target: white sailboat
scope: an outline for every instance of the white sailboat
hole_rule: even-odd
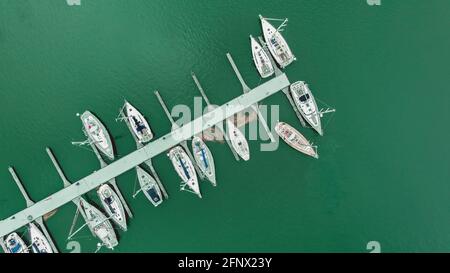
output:
[[[103,184],[98,188],[97,193],[102,204],[109,217],[122,229],[125,231],[127,230],[127,222],[123,205],[120,200],[118,196],[111,187],[107,184]]]
[[[251,45],[253,60],[255,65],[258,71],[262,78],[266,78],[270,76],[274,73],[274,69],[268,55],[266,53],[261,46],[251,34],[250,36]]]
[[[119,244],[115,233],[110,221],[106,218],[104,214],[81,197],[79,197],[79,201],[78,206],[82,214],[85,219],[86,223],[95,236],[99,238],[103,245],[110,249],[112,249]]]
[[[29,225],[29,229],[31,241],[31,248],[33,253],[53,253],[53,251],[49,242],[42,232],[39,229],[34,223],[30,223]]]
[[[215,167],[214,160],[212,154],[207,146],[200,137],[194,136],[192,140],[192,147],[193,153],[196,163],[209,181],[216,187]]]
[[[288,124],[284,122],[278,122],[275,127],[276,133],[289,145],[293,148],[305,154],[313,157],[318,158],[317,152],[314,148],[304,136],[294,128]]]
[[[15,232],[13,232],[7,236],[5,242],[8,253],[29,253],[29,251],[26,245],[19,235]]]
[[[126,100],[124,105],[126,116],[127,117],[133,131],[139,142],[144,143],[148,142],[153,138],[153,134],[147,121],[141,113],[132,105],[127,101]]]
[[[90,139],[102,153],[106,156],[111,160],[114,160],[114,154],[112,142],[109,134],[106,128],[95,115],[88,111],[85,111],[81,116],[81,118],[85,131]]]
[[[295,56],[293,55],[287,43],[281,34],[279,29],[274,28],[268,21],[268,19],[263,17],[259,15],[261,22],[263,33],[264,38],[270,52],[274,58],[281,68],[285,68],[287,66],[295,60],[296,60]],[[283,22],[283,26],[287,20],[287,19]]]
[[[311,126],[315,130],[321,135],[323,135],[322,127],[321,126],[320,113],[317,106],[316,102],[313,96],[306,83],[302,81],[298,81],[291,84],[290,89],[291,94],[296,105],[302,116]]]
[[[191,191],[195,194],[200,198],[202,198],[198,182],[198,179],[193,165],[190,159],[184,150],[180,146],[176,146],[169,151],[168,155],[177,173],[180,177],[182,179],[183,183],[181,187],[182,190],[186,190],[185,187],[187,185]]]
[[[227,126],[227,132],[228,134],[233,147],[237,153],[243,160],[248,161],[250,158],[250,152],[247,140],[240,130],[233,124],[233,122],[228,119],[226,120]]]
[[[163,201],[162,194],[160,189],[155,179],[143,169],[141,167],[137,166],[136,167],[137,175],[140,186],[144,194],[151,203],[156,207],[162,203]]]

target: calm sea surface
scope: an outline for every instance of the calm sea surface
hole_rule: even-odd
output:
[[[206,1],[155,1],[81,0],[81,6],[70,6],[63,0],[24,1],[2,0],[0,6],[0,216],[4,218],[24,208],[25,203],[6,169],[10,165],[15,167],[31,197],[37,201],[61,189],[62,184],[45,151],[46,146],[51,147],[70,180],[75,181],[100,168],[92,151],[70,145],[72,141],[83,140],[80,119],[75,115],[89,109],[101,118],[114,138],[119,158],[136,149],[134,142],[125,124],[114,121],[125,97],[147,116],[155,135],[159,137],[170,131],[170,124],[152,92],[157,88],[170,108],[181,103],[192,107],[198,92],[189,73],[195,70],[212,103],[221,104],[241,94],[242,90],[225,56],[226,52],[231,52],[249,86],[254,87],[261,82],[251,60],[248,35],[261,35],[258,14],[277,18],[288,17],[290,22],[283,33],[298,60],[286,69],[290,81],[305,80],[317,98],[338,110],[324,118],[325,136],[319,137],[310,129],[301,127],[282,92],[264,100],[265,105],[280,105],[280,119],[293,125],[319,147],[320,160],[315,160],[298,153],[283,143],[273,152],[260,152],[260,144],[268,141],[250,141],[251,160],[236,162],[226,145],[215,143],[208,144],[214,155],[217,173],[217,189],[206,182],[201,183],[203,199],[179,190],[179,179],[166,155],[162,154],[154,158],[154,164],[171,197],[156,209],[142,195],[132,199],[136,178],[134,170],[123,174],[116,180],[136,216],[129,221],[129,231],[120,233],[118,252],[366,252],[368,241],[378,241],[384,252],[412,251],[450,251],[450,163],[449,127],[450,1],[382,1],[382,6],[370,6],[363,0]],[[66,239],[76,207],[70,202],[46,222],[60,250],[68,252]],[[86,228],[72,239],[81,242],[82,252],[93,252],[97,242]],[[90,192],[88,198],[99,205],[95,192]]]

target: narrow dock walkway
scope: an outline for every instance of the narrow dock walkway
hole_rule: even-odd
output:
[[[101,184],[106,182],[158,155],[179,144],[180,141],[184,141],[194,136],[241,111],[291,85],[285,74],[281,74],[244,94],[231,100],[225,104],[169,133],[147,144],[142,148],[131,153],[113,162],[106,167],[99,170],[81,179],[27,208],[1,221],[0,222],[0,236],[4,236],[69,202],[94,189]]]

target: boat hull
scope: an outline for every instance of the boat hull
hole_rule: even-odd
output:
[[[153,138],[153,134],[148,123],[142,114],[132,105],[129,102],[125,101],[125,106],[124,104],[126,115],[130,124],[134,134],[137,138],[139,142],[144,143],[148,142]]]
[[[196,173],[193,164],[188,156],[184,150],[180,146],[176,146],[169,151],[168,155],[177,173],[182,180],[184,184],[188,186],[190,190],[199,197],[202,198],[201,194]],[[183,184],[182,189],[185,188]]]
[[[199,136],[195,136],[192,141],[192,147],[193,153],[196,163],[201,171],[212,184],[216,187],[215,167],[214,160],[211,152],[207,146]]]
[[[5,242],[8,254],[9,253],[29,253],[29,251],[27,247],[26,249],[26,245],[24,242],[16,232],[12,232],[14,233],[9,234],[6,239]]]
[[[84,198],[80,197],[79,200],[79,208],[82,213],[81,213],[87,224],[92,233],[101,241],[103,245],[109,249],[112,249],[119,244],[116,235],[112,226],[110,222],[103,213],[93,206],[87,202]]]
[[[30,235],[31,241],[31,246],[33,253],[53,253],[53,250],[50,244],[47,239],[39,229],[34,223],[30,223],[29,226]]]
[[[155,179],[143,169],[141,167],[137,166],[136,165],[136,169],[139,183],[142,190],[144,194],[151,203],[156,207],[162,203],[163,199],[161,191]]]
[[[274,58],[281,68],[285,68],[287,66],[295,60],[296,60],[283,36],[264,18],[260,15],[259,15],[263,32],[264,39],[270,52]]]
[[[245,161],[248,161],[250,158],[250,152],[247,140],[240,130],[233,124],[233,122],[227,119],[227,131],[231,142],[233,147],[238,155]]]
[[[95,115],[88,111],[86,111],[81,115],[81,119],[84,127],[84,130],[89,138],[101,152],[111,160],[114,160],[114,153],[112,141],[110,136],[106,128]]]
[[[323,135],[323,131],[321,125],[321,121],[320,116],[316,102],[311,92],[306,84],[301,81],[293,83],[290,87],[290,92],[296,106],[302,116],[308,123],[313,129],[319,133],[319,135]]]
[[[103,184],[98,188],[97,193],[104,209],[108,215],[122,230],[127,231],[127,224],[126,217],[123,205],[120,200],[118,196],[112,188],[107,184]]]
[[[283,122],[278,122],[275,127],[275,131],[280,137],[282,139],[290,146],[300,152],[315,158],[318,158],[318,155],[315,149],[311,145],[307,139],[298,131],[294,128],[288,124]]]
[[[268,56],[259,43],[250,35],[251,47],[253,59],[255,65],[259,73],[262,78],[266,78],[269,77],[274,74],[274,69],[270,60]]]

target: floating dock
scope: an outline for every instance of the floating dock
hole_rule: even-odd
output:
[[[48,213],[90,191],[142,163],[166,151],[184,141],[221,122],[226,119],[289,86],[290,83],[286,75],[283,73],[279,75],[234,99],[173,131],[147,144],[143,147],[113,162],[107,166],[98,170],[40,201],[13,215],[1,221],[0,222],[0,238],[38,219]]]

